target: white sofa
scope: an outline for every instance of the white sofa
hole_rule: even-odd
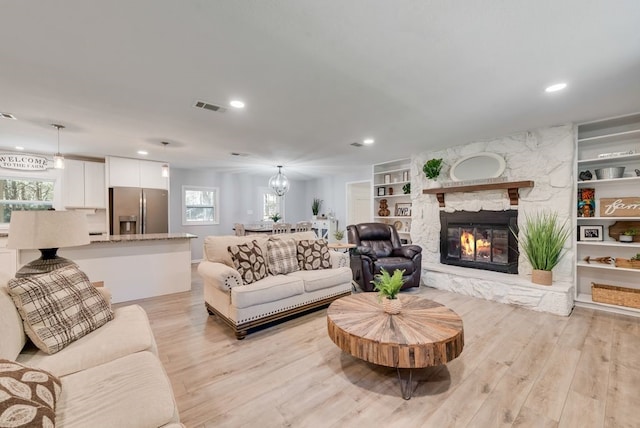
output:
[[[27,342],[22,320],[9,294],[5,282],[0,287],[0,358],[16,361],[24,365],[45,370],[58,377],[61,382],[61,392],[55,410],[55,426],[60,427],[136,427],[181,427],[171,385],[157,354],[156,344],[145,312],[139,305],[133,305],[119,308],[114,310],[114,319],[56,353],[49,355]]]
[[[329,304],[331,301],[351,293],[352,287],[351,282],[352,276],[348,254],[329,250],[331,261],[331,269],[301,270],[286,274],[272,275],[245,286],[241,277],[235,269],[228,251],[228,246],[241,244],[255,240],[266,255],[268,239],[285,239],[292,238],[296,241],[318,239],[313,231],[275,235],[221,236],[207,236],[204,242],[204,260],[197,266],[204,283],[204,298],[206,307],[210,314],[216,314],[233,329],[238,339],[243,339],[251,328],[285,317]]]

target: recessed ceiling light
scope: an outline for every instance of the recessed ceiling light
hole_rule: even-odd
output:
[[[549,86],[544,90],[549,93],[559,91],[565,89],[567,85],[566,83],[560,83]]]
[[[243,108],[245,107],[245,103],[239,100],[233,100],[229,103],[231,107],[238,108],[238,109]]]
[[[143,150],[140,150],[136,152],[140,155],[148,155],[148,152]]]
[[[374,139],[370,138],[366,138],[368,139],[364,139],[363,142],[365,145],[369,145],[374,143]]]
[[[15,146],[15,149],[19,151],[23,151],[24,149],[24,147],[20,146]]]

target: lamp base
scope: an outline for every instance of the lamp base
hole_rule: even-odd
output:
[[[18,278],[47,273],[66,266],[72,265],[76,265],[73,261],[56,255],[57,248],[53,249],[41,249],[41,257],[26,264],[20,269],[16,273],[15,277]]]

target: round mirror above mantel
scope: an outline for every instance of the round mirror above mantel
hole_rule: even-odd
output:
[[[456,161],[450,170],[450,178],[454,181],[483,180],[482,179],[498,178],[503,173],[506,167],[506,163],[503,157],[495,153],[486,152],[482,152],[465,156]]]

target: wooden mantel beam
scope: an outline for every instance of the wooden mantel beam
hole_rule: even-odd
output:
[[[437,188],[423,189],[423,194],[435,194],[438,200],[440,207],[445,207],[445,193],[455,193],[498,190],[505,189],[507,190],[511,205],[518,205],[519,195],[519,188],[532,188],[534,185],[534,181],[527,181],[502,182],[496,183],[490,183],[474,185],[470,185],[456,186]]]

